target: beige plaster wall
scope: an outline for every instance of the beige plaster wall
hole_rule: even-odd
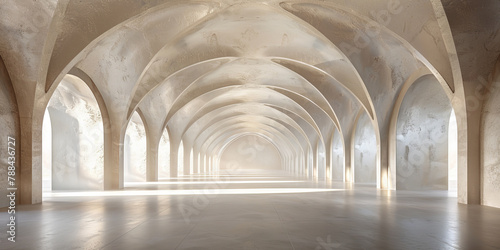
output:
[[[103,171],[104,167],[103,136],[103,125],[101,116],[98,105],[90,90],[84,82],[76,77],[68,75],[63,80],[58,86],[47,106],[51,124],[52,144],[42,148],[42,153],[45,151],[51,152],[52,158],[52,190],[98,190],[103,189]]]
[[[354,136],[354,183],[365,183],[376,184],[377,180],[377,142],[375,133],[373,125],[371,120],[367,114],[364,112],[359,118]]]
[[[396,182],[396,188],[402,190],[448,189],[448,129],[451,110],[450,102],[438,82],[431,76],[427,76],[419,79],[409,88],[404,99],[399,112],[396,136],[397,140],[396,155],[397,153]]]
[[[261,137],[253,135],[248,135],[239,138],[229,144],[223,152],[221,157],[220,166],[221,170],[230,168],[247,169],[281,169],[281,161],[279,153],[273,145]]]
[[[2,166],[0,169],[0,196],[2,197],[0,200],[0,207],[5,207],[9,205],[9,200],[5,198],[8,193],[7,188],[12,187],[8,183],[8,166],[9,161],[8,157],[12,157],[9,153],[8,147],[14,147],[15,150],[10,150],[10,152],[15,152],[15,161],[14,166],[18,167],[20,158],[20,149],[19,145],[20,141],[19,134],[19,120],[16,101],[14,96],[10,78],[1,58],[0,59],[0,133],[1,147],[0,156],[0,165]],[[15,145],[8,145],[8,137],[11,137],[15,139]],[[18,179],[19,173],[14,176],[10,176]]]
[[[482,139],[481,148],[481,154],[482,200],[481,204],[500,208],[500,136],[500,60],[497,64],[496,71],[489,89],[490,92],[488,98],[485,102],[483,110],[482,125],[482,131],[481,135]]]

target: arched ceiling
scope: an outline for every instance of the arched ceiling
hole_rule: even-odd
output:
[[[299,143],[305,143],[304,147],[308,146],[307,142],[317,140],[319,137],[319,133],[315,133],[314,125],[306,122],[302,119],[297,122],[293,119],[301,119],[297,116],[292,116],[283,112],[280,112],[272,107],[261,103],[250,103],[244,104],[236,103],[238,104],[225,106],[224,107],[205,114],[200,119],[192,119],[191,123],[185,131],[183,141],[191,146],[201,132],[205,131],[217,122],[229,120],[235,117],[244,116],[264,117],[277,122],[286,127],[286,129],[293,133],[294,137],[297,138]]]
[[[439,15],[440,5],[434,1],[367,1],[363,0],[343,1],[282,1],[272,0],[250,1],[231,0],[215,1],[114,0],[106,1],[80,1],[62,0],[47,6],[52,16],[41,61],[45,62],[43,88],[49,93],[69,71],[77,69],[87,74],[94,82],[113,122],[126,124],[135,110],[140,109],[149,125],[150,134],[161,135],[166,127],[172,141],[216,153],[238,135],[249,133],[260,134],[277,146],[282,154],[293,155],[315,148],[318,142],[329,144],[336,129],[344,139],[348,138],[359,110],[364,110],[381,129],[387,127],[393,105],[403,84],[416,72],[424,70],[432,73],[450,97],[454,90],[454,62],[449,55],[451,38]]]

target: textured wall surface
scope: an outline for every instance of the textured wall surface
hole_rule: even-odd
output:
[[[90,90],[84,82],[77,78],[69,75],[63,79],[63,80],[54,93],[47,108],[49,112],[52,129],[52,149],[49,147],[43,150],[52,150],[52,190],[81,190],[89,189],[94,190],[103,188],[103,125],[98,105]]]
[[[341,136],[337,131],[334,135],[332,146],[332,180],[337,180],[341,181],[344,180],[344,151],[342,143]]]
[[[9,187],[8,182],[8,161],[9,153],[7,149],[8,137],[10,136],[16,139],[15,151],[17,157],[20,153],[19,147],[20,139],[16,132],[19,126],[18,122],[16,104],[10,83],[8,78],[8,74],[4,67],[0,57],[0,131],[0,138],[2,151],[0,153],[0,163],[2,167],[0,169],[0,195],[3,199],[0,199],[0,207],[4,207],[8,205],[8,200],[4,198],[8,194],[7,189]],[[19,156],[14,165],[18,167]]]
[[[438,82],[432,77],[423,77],[415,82],[409,89],[405,96],[399,112],[397,130],[397,159],[396,172],[397,170],[396,188],[404,190],[447,189],[448,183],[448,130],[451,108],[449,101]]]
[[[281,169],[281,161],[279,153],[274,146],[266,140],[258,136],[250,135],[241,137],[230,143],[222,153],[220,165],[222,169],[235,169],[233,168],[242,169]]]
[[[137,112],[134,112],[131,118],[126,131],[124,146],[124,180],[127,182],[131,182],[146,181],[146,151],[147,147],[146,142],[146,134],[145,130],[144,125],[141,118]]]
[[[354,154],[355,158],[354,163],[354,178],[355,183],[370,183],[375,184],[377,181],[376,165],[377,155],[377,143],[374,128],[370,119],[366,114],[366,112],[364,112],[359,119],[357,125],[354,137]]]
[[[500,207],[500,157],[499,159],[500,148],[500,73],[493,83],[490,94],[485,104],[483,112],[482,131],[482,162],[481,168],[482,176],[482,188],[483,192],[482,199],[482,203],[489,206]]]

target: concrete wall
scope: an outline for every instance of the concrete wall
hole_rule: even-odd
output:
[[[354,179],[355,183],[365,183],[376,184],[377,180],[377,169],[376,165],[377,155],[377,142],[375,133],[373,125],[371,119],[367,116],[366,112],[363,112],[358,121],[354,136]]]
[[[12,186],[8,186],[8,164],[10,155],[8,149],[9,146],[14,146],[15,150],[10,150],[16,153],[14,167],[19,168],[19,161],[20,149],[19,145],[20,141],[19,132],[19,116],[13,90],[8,73],[5,68],[2,60],[0,57],[0,130],[1,146],[2,150],[0,153],[0,165],[2,166],[0,169],[0,196],[2,197],[0,200],[0,207],[4,207],[8,206],[8,200],[6,196],[8,193],[7,188]],[[15,138],[16,145],[8,145],[8,136]],[[16,175],[11,177],[19,177],[18,171]],[[20,180],[18,180],[18,185],[20,184]]]
[[[497,63],[497,75],[493,78],[493,82],[490,89],[490,94],[484,105],[482,123],[481,165],[482,183],[482,204],[495,207],[500,207],[500,155],[499,157],[500,149],[500,74],[498,71],[499,67]]]
[[[332,147],[332,180],[336,180],[340,181],[344,180],[344,149],[342,144],[341,135],[336,131],[333,138]]]
[[[58,86],[50,100],[47,109],[50,117],[52,132],[52,146],[42,148],[46,155],[48,150],[52,152],[52,190],[99,190],[103,188],[103,124],[98,105],[91,91],[88,87],[85,82],[73,76],[67,75]]]
[[[438,189],[446,190],[448,185],[448,129],[451,110],[450,102],[439,84],[434,77],[429,76],[418,79],[408,90],[405,96],[399,112],[396,136],[397,136],[396,183],[396,188],[402,190],[415,190]]]
[[[266,140],[261,137],[253,135],[248,135],[239,138],[233,141],[226,147],[221,156],[220,167],[221,170],[226,169],[281,169],[281,158],[276,148]]]
[[[146,151],[147,147],[146,140],[146,134],[143,122],[141,118],[137,112],[134,112],[129,122],[126,132],[124,143],[124,178],[125,182],[137,182],[146,181]]]

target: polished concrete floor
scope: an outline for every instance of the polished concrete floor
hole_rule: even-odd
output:
[[[457,204],[456,199],[441,191],[418,192],[398,191],[380,191],[371,186],[357,185],[349,188],[342,183],[316,183],[292,177],[285,177],[281,172],[241,172],[208,176],[186,177],[152,183],[128,183],[124,191],[84,192],[46,192],[43,204],[17,207],[17,243],[7,242],[6,229],[0,232],[1,249],[214,249],[218,250],[263,249],[393,249],[500,249],[500,209],[482,206]],[[7,209],[1,209],[2,224],[7,221]]]

